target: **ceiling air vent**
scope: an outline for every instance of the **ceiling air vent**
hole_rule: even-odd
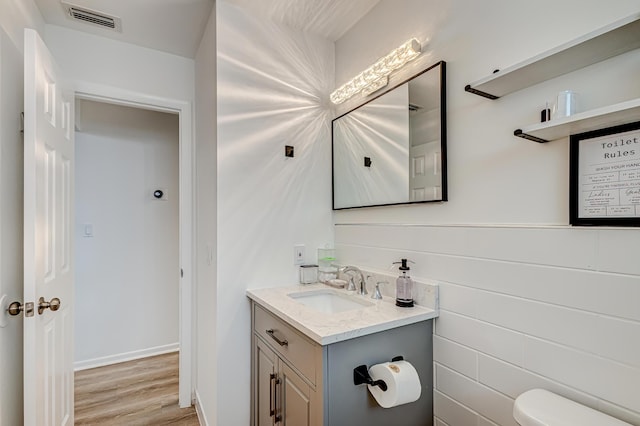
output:
[[[121,30],[121,22],[120,18],[108,15],[101,12],[95,11],[69,4],[63,3],[62,4],[66,11],[69,18],[113,30],[120,32]]]

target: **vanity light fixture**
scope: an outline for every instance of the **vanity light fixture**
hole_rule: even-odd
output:
[[[420,55],[421,51],[421,45],[417,39],[412,38],[379,60],[374,64],[356,76],[333,92],[330,96],[331,101],[335,104],[340,104],[360,92],[366,96],[380,89],[388,84],[388,76],[392,73]]]

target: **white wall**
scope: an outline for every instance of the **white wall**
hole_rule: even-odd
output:
[[[513,400],[520,392],[533,387],[545,387],[640,426],[640,401],[637,390],[640,380],[640,320],[637,307],[640,300],[640,269],[636,258],[640,247],[639,229],[568,228],[568,139],[540,145],[513,137],[513,129],[539,121],[539,111],[558,91],[569,88],[581,94],[585,110],[640,96],[637,75],[640,59],[638,50],[492,101],[463,92],[465,85],[484,76],[638,11],[638,1],[622,1],[606,5],[594,0],[522,2],[450,2],[442,0],[384,0],[336,44],[336,86],[410,37],[430,39],[421,64],[447,60],[449,203],[335,212],[336,246],[342,261],[381,271],[391,262],[405,256],[418,262],[411,270],[418,279],[440,283],[441,316],[436,322],[434,344],[436,386],[434,407],[438,425],[514,425],[511,415]],[[406,73],[418,71],[419,63]]]
[[[330,121],[328,98],[333,78],[333,43],[248,16],[233,6],[221,2],[217,5],[218,163],[218,231],[217,322],[218,404],[215,425],[249,424],[250,390],[250,311],[245,292],[247,288],[291,285],[298,282],[298,270],[293,264],[293,246],[298,243],[306,244],[307,261],[316,261],[316,249],[333,240],[331,220]],[[295,158],[285,158],[285,145],[294,145]]]
[[[76,101],[78,112],[76,125],[81,129],[76,134],[76,267],[75,364],[77,368],[87,368],[178,349],[179,302],[178,225],[178,115],[89,101]],[[160,188],[165,194],[162,200],[155,199],[152,192]],[[86,226],[92,226],[92,236],[86,236]]]
[[[216,15],[215,7],[210,17],[195,58],[195,80],[196,88],[195,103],[196,141],[195,145],[196,167],[196,288],[194,296],[197,304],[197,311],[195,332],[196,340],[196,369],[195,385],[198,413],[203,425],[215,423],[217,408],[217,387],[216,336],[218,304],[216,280],[217,250],[216,242],[217,238],[217,187],[216,102]]]
[[[24,28],[30,28],[36,30],[42,36],[44,32],[45,25],[44,20],[33,0],[5,0],[0,3],[0,25],[6,34],[20,52],[22,53],[24,48]]]
[[[150,96],[186,101],[192,101],[194,94],[194,60],[154,50],[73,30],[53,25],[47,25],[45,40],[59,65],[71,80],[92,83],[112,87]]]
[[[23,110],[23,31],[26,26],[42,32],[45,24],[32,0],[3,0],[0,4],[0,258],[0,296],[7,295],[7,302],[22,301],[23,286],[22,259],[23,200],[22,195],[23,167],[23,144],[20,129],[20,114]],[[19,317],[7,318],[2,311],[0,322],[7,321],[6,327],[0,329],[0,411],[0,425],[17,425],[22,423],[23,416],[22,379],[22,329],[23,319]]]

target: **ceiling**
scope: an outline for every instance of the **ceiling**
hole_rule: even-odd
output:
[[[294,29],[319,35],[334,41],[338,39],[347,31],[361,18],[375,6],[381,0],[223,0],[227,3],[235,4],[250,12],[284,24]]]
[[[162,51],[190,58],[194,58],[213,6],[215,0],[35,0],[46,22],[52,24]],[[225,2],[237,5],[252,14],[279,22],[298,30],[317,34],[334,41],[338,39],[381,0],[225,0]],[[121,31],[112,30],[69,18],[61,1],[81,8],[95,11],[121,19]]]
[[[34,0],[47,23],[65,27],[182,56],[194,58],[197,49],[214,3],[212,0],[64,0],[66,3],[105,14],[121,18],[121,32],[116,31],[69,18],[59,0]]]

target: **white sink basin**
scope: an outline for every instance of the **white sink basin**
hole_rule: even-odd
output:
[[[348,295],[328,289],[326,290],[321,290],[292,293],[287,295],[300,303],[321,312],[328,313],[335,313],[365,308],[373,305],[373,303],[354,295]]]

